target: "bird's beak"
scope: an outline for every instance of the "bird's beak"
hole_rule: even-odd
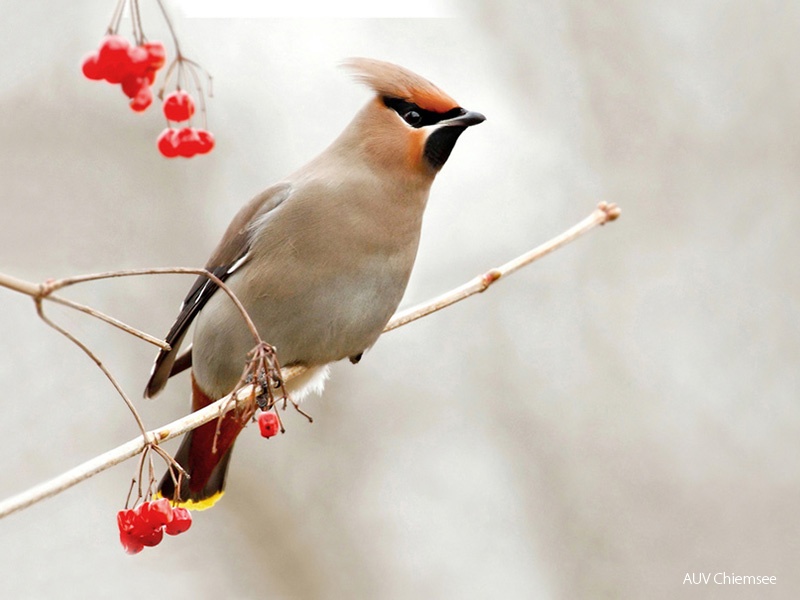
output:
[[[473,111],[466,111],[465,113],[456,117],[442,121],[438,124],[441,126],[458,126],[467,127],[479,124],[486,120],[486,117],[481,113]]]
[[[469,127],[485,121],[485,116],[477,112],[465,110],[462,114],[439,122],[426,140],[424,152],[425,159],[434,171],[438,171],[444,165],[460,135]]]

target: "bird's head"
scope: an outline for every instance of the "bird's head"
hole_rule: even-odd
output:
[[[373,59],[353,58],[345,62],[344,66],[354,72],[357,79],[370,87],[377,95],[356,117],[350,129],[358,138],[360,147],[369,161],[384,168],[397,169],[432,179],[448,159],[460,135],[469,127],[483,122],[485,118],[482,114],[464,109],[448,95],[428,80],[398,65]]]

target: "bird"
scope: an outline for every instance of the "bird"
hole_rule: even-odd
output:
[[[423,217],[432,183],[444,165],[463,131],[486,120],[483,114],[465,109],[438,87],[405,67],[372,58],[351,58],[342,65],[371,90],[371,98],[331,144],[307,164],[254,197],[235,216],[206,264],[206,269],[225,282],[241,302],[264,340],[274,347],[281,366],[306,366],[304,375],[287,383],[287,389],[294,401],[323,390],[332,363],[349,357],[354,364],[372,347],[401,302],[417,255]],[[191,287],[165,340],[170,348],[159,351],[143,395],[151,399],[165,387],[169,377],[191,367],[192,411],[198,410],[232,392],[241,379],[253,338],[233,302],[208,278],[200,275]],[[222,497],[234,442],[246,423],[229,413],[218,424],[215,420],[186,433],[174,458],[190,477],[174,478],[169,471],[162,478],[156,494],[188,509],[205,510]],[[178,355],[191,324],[195,325],[190,349]]]

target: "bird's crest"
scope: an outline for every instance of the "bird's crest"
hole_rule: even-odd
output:
[[[387,62],[365,58],[350,58],[343,63],[344,67],[354,72],[357,80],[369,86],[379,95],[402,99],[415,104],[421,108],[435,112],[443,113],[459,106],[452,98],[431,82],[403,67]]]

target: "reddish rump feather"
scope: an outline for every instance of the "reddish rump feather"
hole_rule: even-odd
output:
[[[224,416],[220,425],[219,435],[216,441],[216,452],[212,451],[218,423],[216,419],[199,427],[194,430],[188,455],[187,471],[192,475],[188,483],[190,490],[195,493],[201,491],[209,480],[214,469],[232,445],[244,426],[243,420],[236,417],[233,410]],[[215,401],[204,393],[192,376],[192,400],[193,412],[201,409]]]

